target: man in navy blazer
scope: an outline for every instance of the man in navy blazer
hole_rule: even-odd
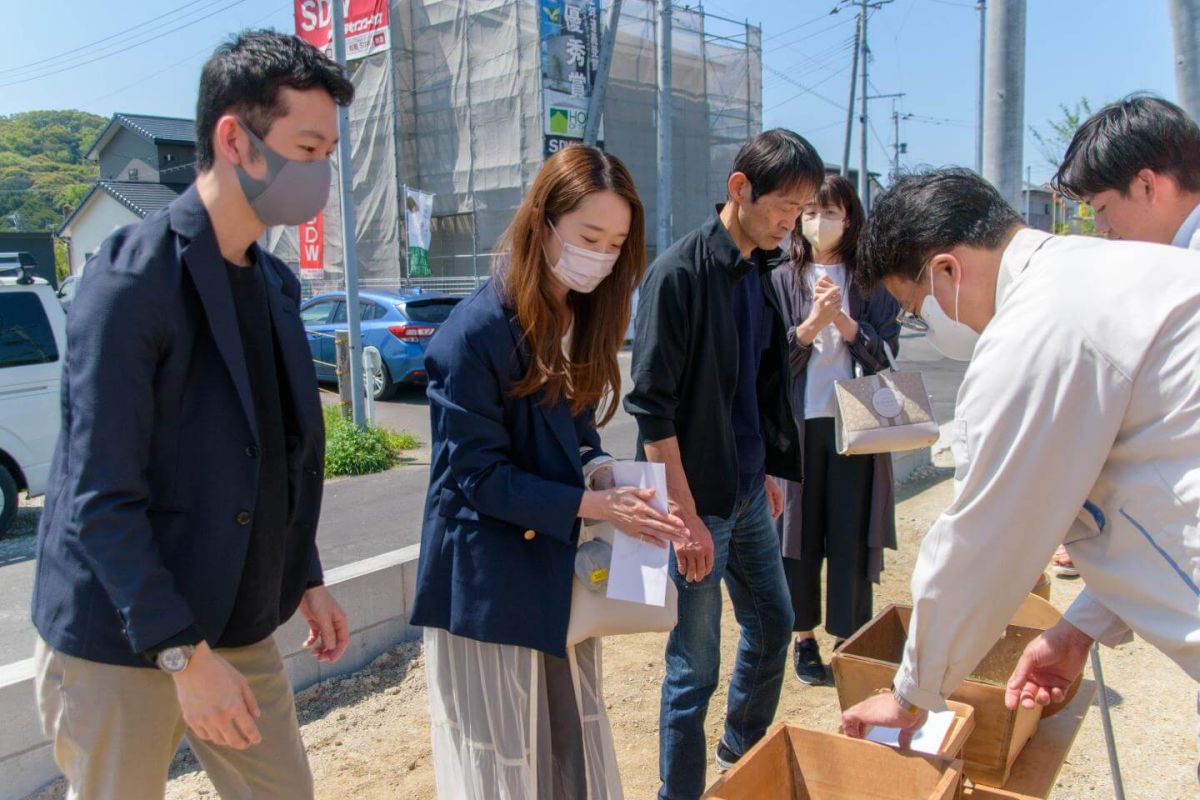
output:
[[[223,798],[306,798],[313,792],[289,679],[271,634],[299,608],[310,624],[309,645],[318,659],[337,660],[348,642],[345,615],[325,587],[315,540],[323,478],[324,430],[313,365],[298,310],[300,283],[285,264],[255,244],[267,225],[303,223],[323,207],[330,183],[329,157],[337,137],[336,108],[349,103],[354,89],[334,62],[293,36],[251,31],[218,48],[202,72],[197,113],[197,182],[168,208],[112,235],[88,264],[70,317],[62,399],[63,421],[40,530],[33,604],[39,709],[74,798],[161,798],[169,763],[184,733]]]

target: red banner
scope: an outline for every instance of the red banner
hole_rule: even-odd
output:
[[[389,10],[389,0],[343,0],[345,4],[345,30],[347,59],[352,60],[390,49]],[[331,0],[296,0],[294,10],[296,35],[332,57],[332,19],[333,13]]]
[[[313,271],[320,272],[324,270],[324,245],[323,212],[319,212],[312,220],[298,226],[298,242],[300,254],[300,268],[301,272]]]

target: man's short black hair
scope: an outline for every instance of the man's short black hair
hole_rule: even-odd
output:
[[[999,247],[1011,230],[1023,220],[990,183],[973,171],[960,168],[946,168],[911,174],[901,178],[876,201],[858,246],[858,281],[863,288],[871,290],[886,277],[893,275],[913,281],[918,279],[926,261],[933,256],[961,245],[990,250]]]
[[[1143,169],[1171,176],[1184,191],[1200,191],[1200,127],[1180,107],[1161,98],[1149,95],[1133,95],[1106,106],[1080,125],[1067,149],[1062,164],[1052,182],[1059,191],[1074,199],[1083,200],[1102,191],[1117,190],[1124,196],[1137,173]]]
[[[216,123],[223,114],[235,112],[257,136],[265,138],[275,120],[289,113],[281,99],[280,88],[287,87],[301,91],[317,88],[326,90],[338,105],[347,106],[353,98],[354,88],[340,67],[313,46],[294,36],[266,30],[242,32],[234,39],[219,46],[202,69],[196,115],[197,167],[200,172],[210,170],[215,160],[213,136]]]
[[[789,189],[797,187],[810,187],[815,191],[825,176],[824,164],[814,147],[804,138],[789,130],[777,128],[759,134],[745,143],[738,152],[731,173],[740,172],[746,175],[751,186],[752,199],[755,203],[761,197],[781,189]]]

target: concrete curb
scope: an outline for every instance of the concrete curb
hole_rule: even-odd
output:
[[[308,633],[307,625],[299,613],[274,634],[296,692],[320,681],[358,671],[396,644],[419,637],[419,629],[408,625],[408,617],[415,592],[419,545],[413,545],[327,571],[326,582],[346,612],[352,626],[350,646],[338,664],[317,663],[301,646]],[[59,777],[50,742],[43,736],[35,702],[33,658],[0,667],[0,783],[0,799],[24,798]]]

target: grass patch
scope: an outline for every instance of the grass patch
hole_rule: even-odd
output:
[[[419,446],[418,440],[411,433],[405,432],[398,433],[379,427],[358,428],[350,421],[343,418],[337,406],[326,406],[323,410],[326,429],[326,444],[325,473],[327,477],[353,476],[377,473],[391,468],[399,462],[404,451],[414,449]]]

